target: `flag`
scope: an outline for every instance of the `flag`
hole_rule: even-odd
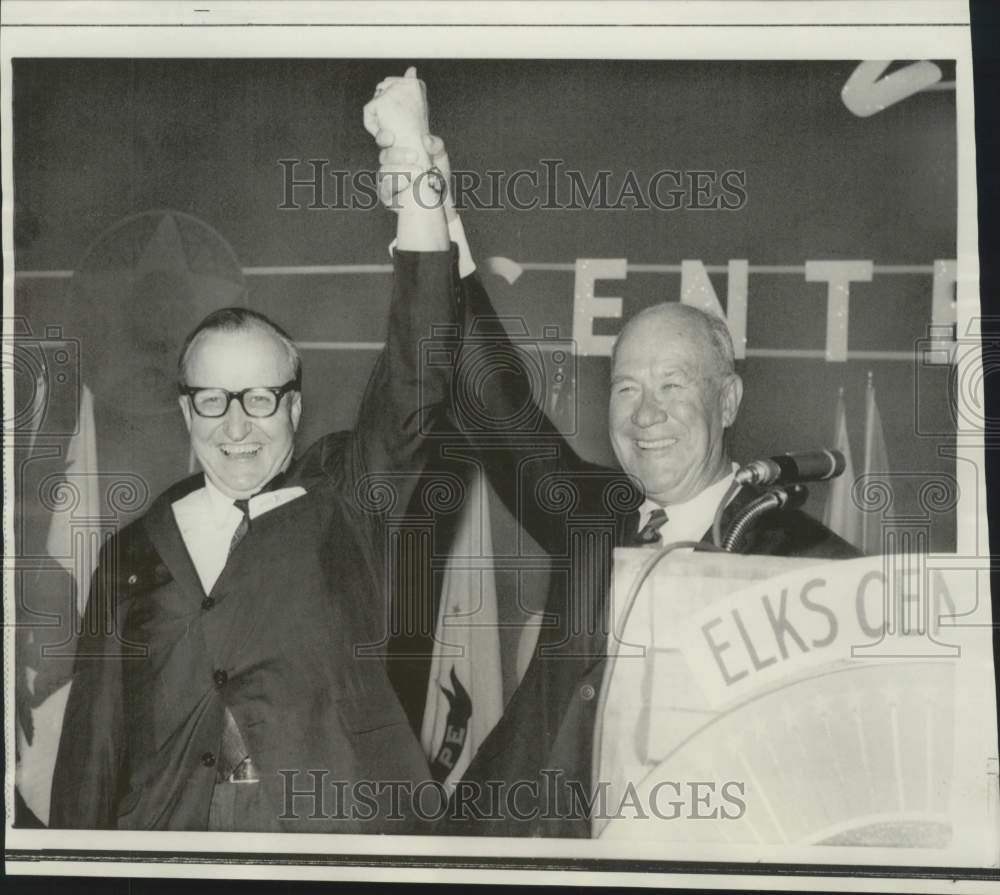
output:
[[[491,527],[486,482],[478,472],[470,479],[468,495],[443,580],[422,734],[422,743],[435,779],[451,787],[461,777],[479,746],[499,719],[503,709],[503,687]]]
[[[884,488],[892,490],[888,475],[890,469],[882,423],[876,400],[872,374],[869,370],[866,395],[864,458],[863,475],[875,477]],[[866,511],[862,515],[862,533],[861,548],[868,555],[882,554],[883,550],[881,511]]]
[[[93,394],[88,386],[82,385],[77,430],[67,444],[64,477],[68,508],[53,510],[45,543],[48,555],[71,576],[75,584],[76,611],[81,617],[85,607],[90,581],[97,563],[100,546],[101,498],[98,482],[98,457]],[[28,692],[20,694],[31,702],[30,724],[22,724],[17,731],[18,760],[16,775],[17,788],[26,805],[43,824],[48,822],[52,779],[65,708],[70,690],[70,682],[61,682],[61,676],[68,666],[65,658],[47,661],[44,652],[38,658],[38,667],[24,669],[25,677],[19,683]],[[57,675],[58,686],[52,683],[53,674]]]
[[[47,539],[47,552],[74,577],[77,589],[77,608],[82,616],[90,581],[97,564],[100,546],[101,497],[99,491],[97,443],[93,393],[87,385],[82,385],[78,427],[67,447],[65,476],[67,487],[77,498],[68,512],[53,512]],[[95,530],[91,531],[73,524],[73,520],[93,520]]]
[[[176,402],[176,355],[185,334],[210,310],[246,302],[243,271],[231,247],[214,229],[190,215],[168,211],[148,211],[122,218],[102,233],[77,265],[70,281],[73,316],[65,322],[81,348],[82,391],[72,403],[78,422],[76,433],[67,443],[61,484],[51,495],[52,510],[47,519],[39,514],[38,538],[45,538],[47,554],[75,580],[76,609],[83,614],[93,573],[110,525],[127,521],[113,514],[143,510],[139,501],[127,510],[109,503],[113,470],[127,470],[155,493],[175,479],[189,449],[182,428],[173,416],[149,412],[149,407]],[[18,720],[16,786],[26,804],[44,824],[48,819],[52,775],[70,683],[61,686],[33,707],[30,725]],[[39,669],[18,666],[19,699],[36,702],[49,687],[38,685],[73,664],[63,658],[46,663],[43,655]],[[35,391],[32,419],[44,409],[51,413],[68,389],[54,389],[51,377]],[[106,426],[99,434],[95,422],[95,400],[113,406],[126,426]],[[51,600],[66,599],[61,591],[52,590]],[[51,574],[43,577],[46,584],[59,578]],[[80,620],[71,620],[75,632]]]
[[[854,546],[861,548],[862,513],[859,507],[852,498],[852,491],[855,480],[855,475],[848,432],[843,387],[839,388],[835,422],[834,449],[842,453],[845,459],[845,467],[843,473],[832,481],[828,494],[823,520],[825,525]]]

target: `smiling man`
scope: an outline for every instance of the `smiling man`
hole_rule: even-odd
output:
[[[608,600],[614,547],[710,541],[713,518],[728,494],[732,497],[722,513],[723,531],[761,491],[745,486],[730,493],[735,470],[727,449],[727,432],[738,416],[744,385],[735,368],[732,340],[725,322],[686,304],[662,303],[639,312],[623,327],[613,351],[608,412],[609,436],[619,467],[603,467],[582,459],[535,403],[537,371],[530,362],[522,364],[477,276],[462,279],[468,338],[456,366],[452,410],[458,428],[475,448],[492,486],[517,521],[553,559],[544,614],[530,661],[499,722],[482,744],[458,785],[444,831],[455,834],[589,837],[592,827],[587,801],[594,795],[591,753],[610,625]],[[842,558],[858,555],[854,548],[801,510],[787,508],[760,516],[746,531],[737,549],[744,553]],[[407,170],[417,159],[388,140],[380,158],[383,176]],[[537,575],[537,565],[529,559],[525,570]]]
[[[455,834],[589,837],[595,789],[590,758],[609,633],[609,597],[613,547],[709,541],[714,515],[731,490],[736,468],[727,450],[727,431],[736,420],[743,394],[742,378],[735,371],[732,341],[724,321],[684,304],[664,303],[642,310],[623,327],[613,351],[608,412],[609,437],[620,469],[603,467],[583,460],[537,407],[529,416],[524,409],[533,398],[530,371],[511,362],[516,353],[503,335],[496,343],[497,375],[482,376],[484,346],[479,338],[466,370],[459,362],[453,394],[475,397],[476,407],[454,407],[468,440],[483,447],[481,459],[495,490],[519,522],[554,559],[545,614],[529,664],[500,721],[480,747],[460,784],[446,830]],[[858,551],[813,518],[794,508],[765,514],[746,531],[739,552],[788,556],[853,557]],[[496,330],[495,311],[476,277],[463,279],[470,331]],[[760,492],[753,487],[738,488],[722,514],[723,531]],[[481,426],[480,419],[528,419],[519,432]],[[490,788],[499,779],[518,798],[499,805]]]
[[[294,435],[301,416],[301,359],[289,335],[261,314],[240,308],[229,308],[211,314],[189,335],[182,349],[179,371],[181,386],[180,408],[191,439],[192,449],[212,485],[231,498],[248,498],[287,467],[292,455]],[[263,387],[255,384],[263,381],[280,385]],[[192,383],[214,383],[210,388]]]
[[[684,504],[700,495],[705,489],[731,477],[732,469],[724,438],[725,431],[735,420],[742,397],[742,381],[735,371],[731,341],[724,322],[683,304],[658,304],[634,316],[617,339],[612,359],[609,429],[614,452],[623,469],[641,482],[648,501],[663,506]]]
[[[174,502],[171,509],[205,590],[208,594],[238,543],[246,533],[254,516],[304,494],[303,487],[279,488],[292,459],[295,435],[301,415],[301,361],[295,344],[284,330],[261,314],[244,308],[228,308],[212,313],[195,328],[183,343],[178,366],[180,409],[190,437],[191,449],[204,473],[204,486]]]
[[[387,600],[394,587],[378,490],[392,484],[402,506],[425,459],[428,417],[445,399],[450,374],[446,366],[425,364],[418,341],[455,317],[457,260],[433,177],[406,189],[397,216],[394,284],[385,349],[376,363],[353,430],[328,435],[294,461],[293,439],[302,414],[300,357],[289,335],[265,316],[240,307],[210,314],[186,339],[179,360],[180,409],[202,472],[174,485],[104,547],[91,587],[53,780],[50,826],[64,828],[316,832],[408,832],[420,823],[406,795],[431,777],[426,760],[377,649],[386,632]],[[388,79],[379,90],[391,101],[397,79]]]

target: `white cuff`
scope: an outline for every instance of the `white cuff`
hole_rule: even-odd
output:
[[[469,276],[476,270],[476,265],[473,259],[464,230],[461,218],[456,215],[454,219],[448,222],[449,240],[457,245],[459,254],[459,273],[462,278]]]
[[[463,278],[473,273],[476,268],[460,217],[456,217],[447,224],[450,242],[455,243],[458,249],[459,257],[459,275]],[[397,240],[393,239],[387,248],[391,258],[393,254]]]

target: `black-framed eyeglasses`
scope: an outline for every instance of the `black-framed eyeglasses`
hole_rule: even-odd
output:
[[[266,418],[274,415],[279,407],[283,394],[300,389],[300,381],[298,377],[277,387],[253,387],[234,392],[216,387],[196,387],[180,385],[179,390],[181,394],[188,396],[197,415],[207,418],[219,418],[226,414],[233,399],[238,400],[245,414],[255,418]]]

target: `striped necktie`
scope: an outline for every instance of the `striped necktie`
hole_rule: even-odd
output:
[[[665,510],[661,508],[654,509],[649,518],[643,527],[629,539],[628,546],[641,546],[654,544],[660,541],[660,529],[668,520]]]
[[[278,473],[273,477],[257,492],[249,498],[242,498],[234,499],[233,505],[242,512],[243,516],[232,537],[227,556],[231,555],[239,543],[250,529],[249,501],[255,496],[282,488],[286,478],[286,471]]]
[[[217,781],[222,782],[240,781],[255,782],[258,778],[246,745],[239,728],[228,706],[224,708],[223,729],[220,746],[217,771]],[[249,498],[234,499],[234,505],[243,515],[231,539],[228,555],[230,556],[250,529]]]
[[[242,518],[234,532],[231,540],[227,556],[231,555],[239,543],[248,532],[250,528],[249,498],[240,498],[233,501],[234,506],[243,514]]]

